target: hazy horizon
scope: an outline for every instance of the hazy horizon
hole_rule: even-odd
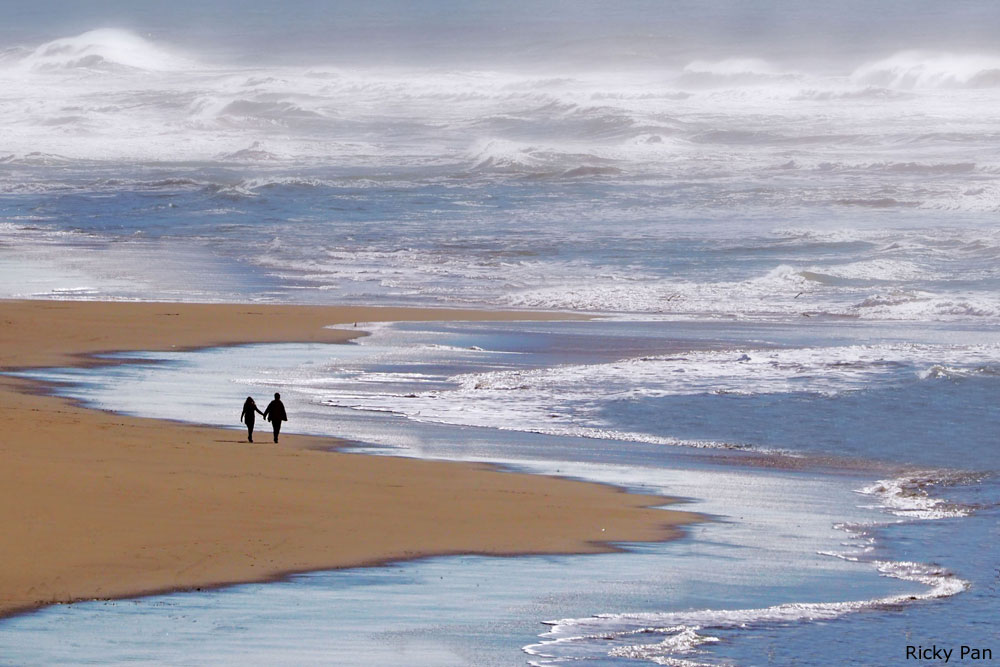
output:
[[[786,65],[849,67],[863,60],[912,49],[961,52],[996,52],[994,35],[1000,23],[1000,6],[974,3],[905,2],[810,4],[782,1],[760,2],[661,2],[638,0],[610,5],[594,0],[581,2],[511,3],[440,1],[416,4],[395,0],[360,3],[289,2],[277,7],[267,3],[205,2],[139,3],[113,0],[96,7],[67,2],[16,3],[4,8],[5,25],[0,28],[0,49],[24,48],[102,28],[117,28],[204,55],[209,59],[237,64],[446,66],[541,69],[648,68],[683,66],[691,58],[758,57]]]

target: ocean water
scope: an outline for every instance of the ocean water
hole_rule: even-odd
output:
[[[281,391],[291,409],[290,430],[343,436],[368,454],[488,461],[526,472],[564,475],[678,496],[715,520],[690,528],[682,540],[605,556],[513,559],[451,558],[304,576],[279,583],[128,601],[58,607],[0,622],[0,664],[107,662],[417,664],[904,664],[910,646],[996,648],[1000,352],[1000,132],[1000,51],[994,44],[1000,9],[991,2],[851,2],[828,6],[790,2],[458,3],[211,3],[43,3],[5,7],[0,50],[0,297],[429,305],[569,310],[594,314],[592,322],[361,325],[373,334],[350,345],[270,345],[128,356],[127,363],[98,369],[29,371],[94,407],[170,419],[200,411],[204,423],[233,426],[243,396]]]

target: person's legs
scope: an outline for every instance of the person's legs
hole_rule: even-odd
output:
[[[246,424],[248,432],[248,442],[253,442],[252,436],[254,427],[254,420],[250,419],[247,419]]]
[[[278,441],[279,432],[281,427],[281,420],[277,420],[272,421],[272,424],[274,436],[274,442],[277,443]]]

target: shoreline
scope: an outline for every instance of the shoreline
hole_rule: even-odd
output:
[[[302,572],[370,566],[428,557],[467,554],[502,556],[615,552],[616,543],[665,541],[679,536],[681,526],[705,519],[696,513],[658,509],[677,500],[659,496],[630,494],[614,486],[505,471],[488,465],[337,453],[338,439],[286,433],[281,445],[245,443],[244,431],[133,417],[84,407],[50,393],[44,382],[1,376],[0,407],[8,425],[0,450],[0,515],[7,529],[0,543],[6,565],[0,580],[0,619],[53,604],[96,599],[113,599],[282,579]],[[173,350],[272,342],[344,342],[364,333],[322,327],[353,322],[576,319],[575,315],[446,309],[69,301],[0,301],[0,370],[124,363],[95,357],[107,352]]]

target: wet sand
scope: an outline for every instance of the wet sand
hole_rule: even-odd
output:
[[[268,423],[258,420],[256,444],[247,443],[245,429],[227,430],[123,416],[83,408],[45,393],[44,385],[0,376],[0,521],[4,527],[0,540],[0,617],[48,604],[262,581],[297,572],[367,565],[432,555],[479,554],[591,553],[612,551],[614,542],[666,540],[679,535],[679,526],[700,519],[693,513],[650,509],[670,499],[630,494],[602,485],[497,471],[482,465],[367,456],[325,451],[338,441],[283,432],[280,445],[271,444]],[[0,369],[104,363],[91,355],[108,351],[185,349],[229,344],[275,342],[344,342],[356,332],[322,328],[326,325],[409,320],[518,320],[563,317],[537,313],[387,308],[275,306],[265,305],[33,301],[0,301]],[[243,396],[234,397],[233,418],[236,427]],[[294,406],[288,406],[291,420],[285,428],[294,429]]]

